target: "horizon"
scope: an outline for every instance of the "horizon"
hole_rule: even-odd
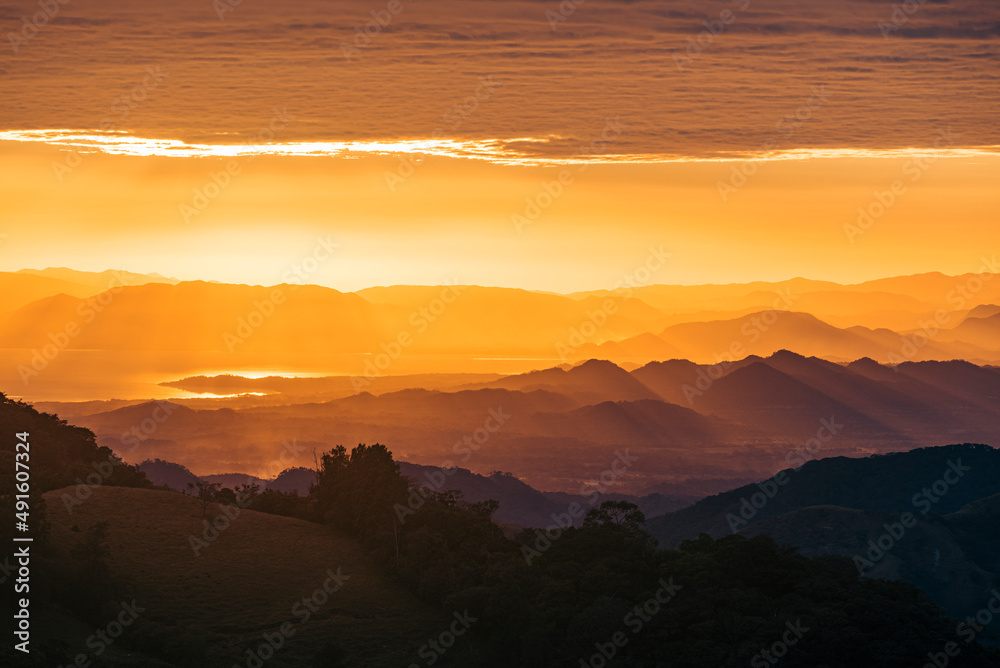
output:
[[[865,284],[894,279],[934,276],[957,279],[972,275],[993,274],[1000,273],[1000,264],[984,255],[981,259],[980,267],[997,271],[969,271],[962,274],[949,274],[939,270],[932,270],[906,274],[883,275],[854,282],[842,282],[834,279],[799,276],[770,280],[758,278],[724,283],[663,283],[657,282],[631,286],[583,288],[566,292],[560,292],[543,288],[531,288],[513,285],[499,285],[474,283],[400,284],[379,284],[348,290],[320,283],[238,283],[202,278],[188,278],[180,279],[175,275],[167,275],[157,271],[139,271],[118,267],[95,270],[64,266],[49,266],[44,268],[24,267],[17,269],[0,269],[0,272],[21,273],[65,270],[89,274],[122,273],[136,274],[183,283],[201,283],[253,287],[317,287],[326,288],[346,294],[354,294],[368,290],[383,288],[430,288],[451,286],[506,289],[564,296],[587,293],[610,292],[629,288],[666,287],[721,287],[757,284],[779,284],[795,282],[826,283],[843,287],[857,287]]]

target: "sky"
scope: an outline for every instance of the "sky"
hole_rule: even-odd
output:
[[[645,263],[653,248],[671,255],[652,283],[691,283],[775,280],[796,276],[852,282],[896,274],[975,271],[998,242],[1000,4],[965,0],[909,5],[871,0],[819,3],[767,0],[649,2],[520,0],[238,3],[181,0],[175,3],[69,2],[31,31],[21,20],[40,11],[36,2],[0,2],[0,270],[62,266],[98,271],[109,268],[230,282],[274,284],[313,255],[321,238],[337,250],[309,274],[310,281],[344,290],[391,284],[475,283],[567,292],[610,287]]]

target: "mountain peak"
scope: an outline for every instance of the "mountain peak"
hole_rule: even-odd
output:
[[[610,361],[601,359],[590,359],[574,367],[571,371],[604,372],[604,373],[613,372],[618,372],[627,373],[622,368]]]
[[[775,360],[789,360],[804,361],[808,359],[807,357],[789,350],[787,349],[780,349],[772,354],[766,359]]]

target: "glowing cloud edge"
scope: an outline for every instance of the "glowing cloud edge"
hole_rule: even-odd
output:
[[[101,153],[109,155],[155,157],[234,157],[261,156],[357,158],[368,156],[408,155],[480,160],[500,165],[521,166],[542,166],[584,164],[644,164],[700,162],[778,161],[811,159],[924,157],[931,158],[966,158],[1000,156],[1000,146],[878,149],[870,148],[802,148],[773,151],[741,151],[703,155],[631,154],[570,155],[565,157],[537,156],[511,147],[517,144],[545,145],[561,137],[464,140],[452,139],[418,139],[387,141],[309,141],[270,143],[190,143],[173,139],[135,137],[124,132],[103,132],[95,130],[44,129],[0,131],[0,141],[38,143],[82,153]]]

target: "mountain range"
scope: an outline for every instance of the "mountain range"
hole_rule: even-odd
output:
[[[575,362],[595,357],[628,364],[675,358],[711,363],[754,355],[766,356],[783,349],[840,362],[869,357],[883,363],[961,358],[981,362],[1000,361],[1000,281],[992,282],[993,274],[953,276],[931,273],[846,285],[802,279],[770,283],[687,286],[656,285],[564,295],[518,289],[462,285],[378,287],[347,293],[316,285],[249,286],[173,279],[125,272],[88,273],[64,269],[0,272],[0,348],[34,350],[47,344],[49,334],[63,331],[68,323],[77,323],[81,329],[63,346],[72,350],[164,351],[211,354],[296,352],[309,355],[357,354],[372,355],[522,356]],[[180,320],[188,325],[176,332],[169,325]]]
[[[836,455],[861,456],[957,442],[994,442],[1000,426],[1000,369],[958,361],[925,361],[886,366],[865,357],[845,365],[782,350],[768,357],[749,356],[725,365],[700,365],[684,360],[656,361],[630,371],[601,360],[461,384],[462,377],[450,377],[436,390],[413,388],[353,394],[342,382],[338,391],[316,379],[227,379],[228,385],[249,392],[267,388],[263,396],[101,405],[39,404],[69,414],[96,433],[98,440],[134,464],[154,457],[182,463],[199,475],[232,470],[271,478],[285,468],[314,465],[314,455],[338,444],[385,442],[399,458],[429,465],[454,465],[482,473],[509,471],[541,489],[572,492],[607,469],[620,451],[628,450],[638,463],[615,478],[616,491],[642,496],[662,481],[765,478],[797,459]],[[173,385],[199,390],[206,379],[193,378]]]

